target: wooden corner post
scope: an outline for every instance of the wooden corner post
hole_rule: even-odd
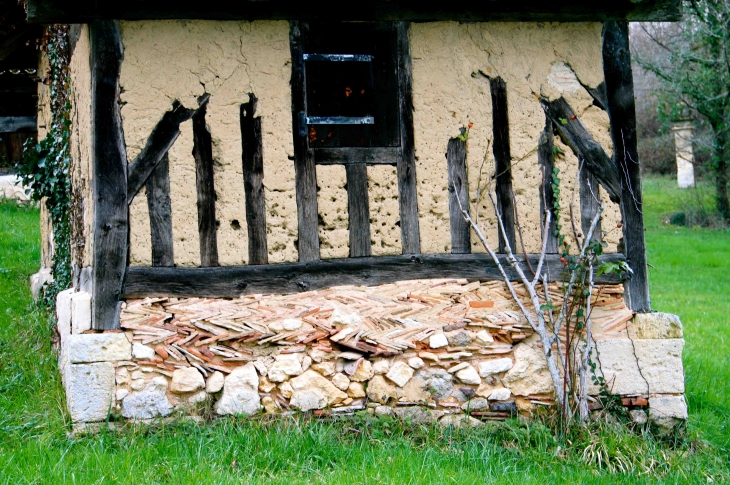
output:
[[[113,20],[93,20],[90,25],[90,37],[91,45],[90,62],[92,75],[91,88],[92,108],[91,119],[92,141],[92,184],[94,207],[92,308],[92,327],[98,330],[119,329],[119,310],[128,255],[127,159],[119,107],[120,86],[119,79],[123,55],[123,48],[119,23]]]
[[[622,227],[626,260],[634,273],[626,283],[626,298],[628,306],[635,312],[651,312],[646,255],[639,162],[637,145],[634,89],[629,40],[629,27],[627,21],[606,21],[603,30],[603,58],[606,92],[606,106],[610,121],[611,133],[614,149],[614,156],[621,184],[621,210],[623,223]]]

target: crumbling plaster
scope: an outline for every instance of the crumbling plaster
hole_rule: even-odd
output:
[[[540,251],[539,200],[541,177],[536,148],[546,121],[538,97],[565,97],[594,137],[611,153],[609,126],[606,113],[598,108],[582,85],[596,87],[603,79],[601,56],[601,23],[475,23],[437,22],[412,24],[410,36],[413,71],[414,124],[422,252],[429,253],[450,252],[446,150],[447,142],[471,121],[468,164],[472,213],[478,212],[487,237],[496,245],[497,235],[494,211],[485,195],[477,205],[477,183],[490,183],[493,174],[491,97],[488,77],[500,76],[507,82],[514,191],[527,252]],[[241,162],[239,107],[252,91],[259,99],[258,115],[262,117],[268,234],[270,262],[296,261],[297,216],[292,155],[289,31],[288,22],[155,21],[151,22],[121,22],[126,57],[122,67],[122,113],[129,161],[139,153],[153,127],[175,99],[190,107],[197,106],[197,97],[206,92],[211,94],[207,120],[213,139],[219,255],[222,265],[247,263],[247,242]],[[176,265],[195,266],[199,263],[195,178],[191,124],[186,122],[170,154],[174,247]],[[319,166],[317,170],[322,258],[348,256],[347,200],[344,168]],[[392,167],[368,167],[373,255],[400,254],[400,232],[396,174]],[[151,248],[146,200],[142,189],[130,208],[131,264],[149,264]],[[562,226],[569,229],[568,213],[579,160],[556,139],[566,155],[556,163],[561,170]],[[619,219],[618,207],[608,202],[603,225],[613,252],[622,233],[615,227]],[[473,237],[474,252],[483,251]]]

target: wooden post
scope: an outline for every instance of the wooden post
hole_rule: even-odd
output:
[[[149,215],[152,252],[152,266],[170,267],[174,265],[173,237],[170,193],[169,158],[166,153],[156,166],[146,182],[146,191]]]
[[[347,187],[348,199],[349,229],[349,245],[350,249],[349,253],[350,257],[355,258],[371,256],[372,251],[370,225],[369,199],[368,190],[367,165],[361,163],[357,164],[346,164]]]
[[[292,76],[291,80],[292,94],[292,112],[294,143],[294,155],[296,194],[298,211],[298,249],[300,262],[316,261],[320,259],[320,250],[318,230],[318,213],[316,167],[313,152],[309,149],[307,137],[307,127],[303,119],[306,103],[304,84],[303,46],[302,41],[303,32],[307,27],[306,22],[290,21],[290,45],[292,60]]]
[[[214,186],[214,176],[212,150],[212,137],[206,126],[206,119],[207,104],[201,102],[201,106],[192,117],[194,144],[193,152],[196,166],[196,178],[198,221],[200,248],[201,266],[205,267],[212,266],[218,266],[217,231],[217,226],[215,206],[216,198]]]
[[[244,182],[245,204],[248,234],[249,264],[257,265],[262,264],[268,264],[268,256],[266,226],[266,210],[263,180],[264,176],[263,168],[263,152],[261,126],[261,118],[255,115],[258,100],[254,94],[249,93],[249,102],[241,105],[240,114],[240,120],[242,139],[242,167]]]
[[[603,59],[606,90],[607,111],[609,116],[616,163],[621,183],[621,210],[623,222],[623,233],[626,259],[634,274],[626,284],[626,298],[628,306],[635,312],[651,312],[642,208],[642,194],[640,178],[640,168],[637,145],[634,90],[630,50],[628,21],[606,21],[603,27]]]
[[[468,212],[469,206],[468,185],[466,165],[466,142],[458,138],[453,138],[448,141],[447,153],[449,204],[452,254],[471,254],[470,226],[464,219],[459,202]]]
[[[401,152],[397,162],[402,250],[402,254],[417,254],[421,253],[420,240],[420,231],[418,213],[418,201],[415,158],[413,119],[412,82],[412,71],[409,40],[410,22],[400,21],[395,23],[397,34],[398,86],[400,110],[400,132]]]
[[[538,161],[542,171],[542,180],[539,197],[541,202],[541,230],[544,226],[546,219],[546,211],[554,212],[555,195],[553,190],[552,177],[555,166],[554,139],[553,124],[549,117],[546,116],[546,123],[545,128],[540,137],[538,149]],[[554,254],[558,252],[558,240],[556,234],[558,221],[552,216],[550,225],[547,235],[548,240],[546,248],[547,254]]]
[[[594,174],[584,168],[581,172],[580,177],[580,201],[581,223],[581,229],[584,236],[590,231],[591,224],[597,213],[601,205],[598,181]],[[602,235],[601,233],[602,229],[600,219],[593,234],[593,240],[602,240]]]
[[[490,78],[490,83],[493,113],[493,151],[495,159],[497,205],[502,219],[507,237],[506,241],[500,230],[499,237],[499,252],[504,254],[507,241],[514,252],[518,251],[515,244],[515,224],[514,201],[512,185],[510,140],[507,91],[504,79],[498,78]]]
[[[128,254],[127,160],[119,106],[119,78],[123,56],[123,47],[118,22],[110,20],[95,20],[90,23],[91,65],[92,78],[91,82],[92,178],[94,209],[92,306],[92,327],[98,330],[119,329],[119,313]]]

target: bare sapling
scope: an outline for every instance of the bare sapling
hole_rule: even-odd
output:
[[[526,256],[524,262],[515,257],[504,227],[503,218],[499,211],[494,192],[490,190],[489,194],[505,244],[505,254],[501,257],[495,252],[479,226],[472,218],[460,199],[456,197],[462,215],[496,265],[513,299],[520,309],[523,316],[540,339],[555,392],[555,396],[561,412],[563,426],[567,426],[577,417],[581,423],[586,423],[589,416],[588,388],[589,374],[592,370],[590,358],[593,348],[593,336],[591,320],[591,301],[595,289],[594,274],[612,273],[619,268],[610,267],[598,269],[598,258],[605,244],[600,236],[594,239],[605,206],[601,203],[586,234],[578,234],[573,222],[573,235],[580,248],[578,255],[570,255],[570,246],[563,235],[559,237],[562,253],[561,261],[564,267],[560,301],[554,302],[549,289],[549,267],[545,264],[551,223],[555,217],[554,208],[546,207],[542,235],[542,248],[536,268],[528,267],[533,276],[531,280],[527,275],[524,267],[530,264]],[[529,296],[529,304],[525,303],[518,295],[513,282],[505,270],[505,263],[513,268]]]

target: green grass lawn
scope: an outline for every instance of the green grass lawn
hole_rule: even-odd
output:
[[[154,427],[102,433],[91,437],[71,437],[63,408],[63,395],[50,342],[53,334],[50,319],[32,305],[26,281],[38,267],[38,211],[0,202],[0,483],[133,483],[205,483],[466,484],[631,483],[723,483],[730,480],[730,360],[730,233],[709,230],[680,228],[660,223],[664,216],[678,210],[681,198],[669,179],[650,179],[645,182],[647,235],[654,309],[680,314],[685,326],[687,390],[691,418],[686,438],[661,443],[648,434],[612,425],[595,426],[595,434],[576,432],[561,441],[539,422],[528,425],[516,421],[475,430],[443,430],[436,426],[405,426],[401,422],[361,418],[334,422],[289,420],[269,422],[223,419],[207,426],[181,422]]]

